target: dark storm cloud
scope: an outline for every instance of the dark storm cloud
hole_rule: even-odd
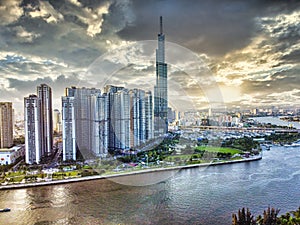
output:
[[[12,89],[18,89],[18,91],[30,94],[35,92],[35,89],[32,88],[44,83],[48,84],[53,89],[55,93],[59,93],[59,95],[63,95],[64,89],[65,87],[74,86],[78,85],[79,84],[83,86],[87,86],[86,82],[84,83],[80,80],[76,74],[73,74],[75,75],[71,77],[67,77],[64,75],[60,75],[55,79],[53,79],[49,76],[41,78],[38,78],[34,80],[26,81],[23,80],[10,78],[8,79],[9,83],[9,88]]]
[[[259,30],[256,26],[255,18],[260,16],[273,15],[283,10],[294,9],[300,5],[290,7],[291,1],[263,1],[259,0],[249,1],[243,1],[229,0],[221,1],[217,0],[207,1],[203,0],[187,1],[177,1],[171,0],[159,1],[145,1],[133,0],[133,10],[137,18],[134,25],[129,25],[119,32],[120,37],[129,40],[136,40],[155,39],[154,31],[158,32],[158,18],[161,14],[164,18],[165,31],[167,40],[186,46],[194,51],[217,55],[222,55],[230,51],[246,46]]]
[[[298,63],[300,58],[300,49],[296,49],[296,50],[291,52],[290,54],[286,55],[284,55],[281,59],[286,62],[291,63]]]
[[[8,78],[9,84],[8,89],[4,90],[0,90],[0,93],[6,93],[6,100],[15,102],[17,98],[21,100],[26,96],[32,94],[36,94],[36,87],[41,84],[47,84],[52,88],[53,98],[55,100],[53,103],[56,108],[60,108],[60,98],[64,95],[64,91],[66,87],[75,86],[83,87],[87,87],[92,86],[86,82],[82,80],[75,74],[68,77],[64,75],[60,75],[55,79],[49,76],[27,81],[22,80],[18,79]]]
[[[130,10],[125,11],[128,6],[126,1],[81,1],[73,0],[51,1],[25,0],[21,3],[5,1],[0,2],[0,10],[6,10],[0,17],[1,24],[0,35],[0,51],[12,51],[35,55],[48,58],[57,58],[74,66],[85,67],[92,63],[97,57],[106,52],[108,48],[105,40],[116,40],[114,33],[125,26],[126,20],[131,21],[132,17],[129,16]],[[13,13],[20,12],[16,15]]]
[[[299,82],[300,84],[300,76],[296,75],[300,73],[300,67],[297,67],[290,70],[286,71],[279,72],[272,75],[270,80],[262,81],[249,80],[245,80],[242,85],[242,90],[246,93],[260,93],[265,98],[267,94],[276,93],[286,92],[295,89],[300,89]]]
[[[37,32],[41,35],[34,43],[34,45],[11,43],[15,39],[11,39],[8,44],[8,50],[12,50],[25,52],[25,53],[34,55],[38,54],[40,56],[50,58],[57,58],[61,60],[69,63],[79,67],[88,65],[90,63],[105,50],[103,46],[95,44],[92,44],[91,38],[83,35],[83,31],[74,25],[66,23],[58,27],[54,25],[45,23],[41,21],[36,21],[36,25],[39,27]],[[34,25],[34,23],[31,19],[29,24],[27,19],[22,20],[24,21],[20,21],[20,26],[26,27],[26,24]]]

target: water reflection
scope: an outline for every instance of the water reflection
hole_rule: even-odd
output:
[[[51,223],[61,219],[68,218],[69,211],[67,206],[70,201],[68,190],[66,186],[44,186],[46,187],[34,188],[30,188],[26,189],[26,197],[28,205],[25,217],[28,219],[28,224],[51,224]]]

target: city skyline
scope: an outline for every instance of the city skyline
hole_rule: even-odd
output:
[[[231,0],[221,1],[191,1],[187,3],[182,1],[154,1],[150,3],[143,1],[97,1],[89,2],[73,0],[63,2],[33,1],[1,1],[0,6],[1,15],[0,54],[1,101],[12,101],[17,112],[22,111],[23,105],[22,98],[29,95],[33,88],[42,83],[46,83],[53,88],[54,108],[60,108],[60,98],[63,94],[64,87],[75,85],[90,87],[98,87],[84,78],[89,65],[101,55],[121,46],[128,46],[138,41],[156,39],[155,34],[157,30],[157,18],[162,14],[166,27],[165,32],[168,36],[168,40],[186,48],[198,55],[209,68],[211,73],[215,80],[226,104],[230,106],[234,105],[244,107],[251,106],[255,107],[271,105],[298,105],[300,95],[299,80],[299,19],[300,15],[299,4],[294,1],[262,1],[238,2]],[[187,87],[186,93],[195,103],[194,108],[207,107],[207,100],[205,95],[196,88],[194,83],[189,81],[179,74],[176,82],[182,87]],[[137,86],[143,85],[142,78],[148,79],[153,78],[154,65],[150,63],[144,67],[135,69],[133,73],[121,74],[128,84],[133,83]],[[169,78],[174,77],[178,71],[170,70]]]

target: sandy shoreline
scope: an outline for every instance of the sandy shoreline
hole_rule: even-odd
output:
[[[139,174],[147,173],[151,173],[165,171],[169,171],[176,170],[193,168],[202,167],[213,166],[230,164],[237,163],[256,161],[262,159],[262,156],[259,156],[250,158],[243,159],[223,162],[222,162],[205,163],[188,165],[183,166],[169,167],[160,168],[148,169],[136,171],[126,172],[114,174],[106,175],[99,175],[83,177],[66,179],[62,180],[49,181],[45,181],[32,183],[18,184],[2,185],[0,186],[0,190],[12,189],[23,188],[34,187],[50,185],[65,184],[65,183],[80,182],[93,180],[100,179],[113,178],[125,176],[131,176]]]

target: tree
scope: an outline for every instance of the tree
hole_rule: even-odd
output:
[[[252,215],[248,208],[245,211],[245,208],[242,208],[242,210],[239,209],[238,214],[238,216],[235,214],[232,215],[232,225],[254,225],[256,224],[255,220]]]
[[[300,207],[295,211],[287,212],[286,214],[282,215],[279,217],[277,217],[280,210],[268,207],[268,209],[264,211],[263,216],[259,214],[255,221],[253,218],[248,208],[247,210],[244,208],[241,210],[239,210],[237,215],[235,214],[232,215],[232,225],[300,225]]]
[[[272,210],[269,206],[267,210],[264,210],[263,217],[263,221],[262,225],[276,225],[277,217],[278,214],[280,210],[278,209],[275,210],[273,207]]]
[[[299,206],[298,210],[290,212],[295,216],[295,218],[300,219],[300,208]]]

